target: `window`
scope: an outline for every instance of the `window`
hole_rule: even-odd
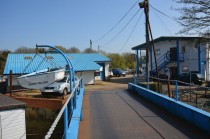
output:
[[[24,59],[27,60],[31,60],[33,58],[30,56],[25,56]]]
[[[160,55],[160,49],[156,49],[156,55]]]
[[[183,66],[182,68],[182,72],[189,72],[189,67],[187,66]]]
[[[51,56],[46,56],[46,59],[55,59]]]

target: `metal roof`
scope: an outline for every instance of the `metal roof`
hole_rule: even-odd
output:
[[[186,37],[172,36],[162,36],[156,39],[154,39],[154,43],[162,41],[166,41],[166,40],[170,41],[175,40],[189,40],[202,39],[202,37]],[[138,45],[132,48],[132,50],[137,50],[141,49],[142,50],[146,50],[146,43],[144,43],[139,45]],[[152,43],[152,41],[149,42]]]
[[[0,94],[0,111],[5,110],[14,109],[21,108],[25,108],[26,104],[26,103],[20,101],[10,97],[3,95]]]
[[[9,74],[10,70],[12,70],[13,74],[17,74],[30,73],[35,71],[44,69],[49,68],[61,67],[65,68],[65,67],[67,63],[61,54],[54,54],[50,53],[48,54],[9,54],[7,58],[6,64],[4,70],[4,75]],[[75,71],[83,71],[94,70],[98,70],[102,67],[96,63],[105,62],[110,62],[110,59],[102,55],[95,53],[93,54],[66,54],[66,55],[71,62]]]

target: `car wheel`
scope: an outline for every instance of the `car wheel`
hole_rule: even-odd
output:
[[[66,88],[63,90],[63,95],[67,95],[67,91],[68,92]]]

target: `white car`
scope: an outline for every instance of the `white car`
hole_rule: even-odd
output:
[[[55,82],[45,87],[40,90],[43,96],[44,95],[68,95],[66,94],[70,93],[70,87],[69,80],[69,76],[65,76],[62,80]],[[75,86],[77,83],[78,79],[75,75]],[[78,90],[79,92],[79,87],[77,88]]]

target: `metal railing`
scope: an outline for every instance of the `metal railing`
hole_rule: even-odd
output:
[[[73,112],[76,108],[77,102],[77,96],[80,95],[81,88],[83,88],[83,81],[81,77],[77,82],[75,86],[69,96],[65,103],[61,109],[53,123],[45,136],[45,139],[49,139],[53,133],[54,130],[58,123],[61,118],[62,114],[64,114],[64,137],[66,138],[68,137],[67,133],[68,127],[71,121],[71,117]],[[70,108],[70,113],[68,113],[68,109]],[[80,89],[77,88],[79,87]],[[78,91],[79,89],[79,93]],[[68,126],[65,126],[66,125]]]
[[[134,83],[138,85],[153,91],[160,94],[165,95],[176,100],[176,101],[180,101],[190,105],[197,108],[201,109],[205,111],[210,112],[210,88],[205,85],[205,83],[201,85],[194,84],[190,83],[183,82],[176,80],[172,80],[159,78],[151,77],[150,75],[150,81],[149,83],[145,82],[142,77],[138,77],[134,76]],[[157,84],[158,79],[160,83],[160,93],[159,91],[157,85],[158,87],[158,82]]]

